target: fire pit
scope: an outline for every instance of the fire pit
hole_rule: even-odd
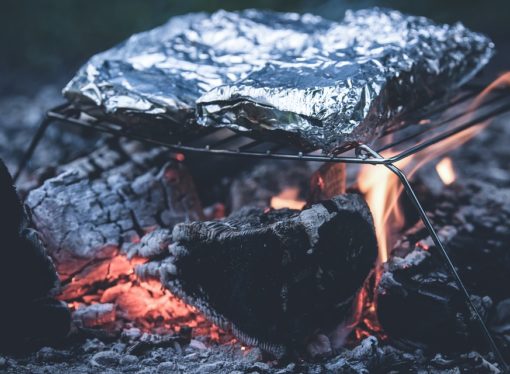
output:
[[[505,322],[504,296],[478,290],[482,296],[490,293],[490,298],[472,297],[460,276],[467,271],[452,261],[449,246],[458,235],[447,228],[437,231],[433,225],[448,225],[447,217],[463,217],[466,228],[475,224],[470,214],[463,216],[453,208],[437,211],[431,219],[428,199],[442,199],[430,180],[421,186],[409,181],[424,165],[468,141],[495,118],[510,111],[507,74],[488,86],[473,84],[447,100],[437,101],[387,127],[372,145],[347,143],[330,155],[308,146],[304,149],[286,142],[249,137],[229,128],[207,128],[199,132],[166,134],[145,132],[135,126],[131,128],[103,115],[94,116],[75,103],[67,103],[48,111],[14,178],[19,177],[49,125],[57,122],[99,131],[131,141],[110,140],[103,148],[82,159],[65,166],[28,195],[27,203],[33,212],[33,221],[47,242],[64,286],[59,296],[73,311],[74,322],[83,336],[123,342],[93,356],[92,364],[99,367],[114,367],[129,359],[136,366],[140,357],[150,361],[155,350],[185,351],[184,366],[169,362],[160,370],[226,370],[218,356],[235,355],[229,370],[271,371],[269,357],[263,362],[252,359],[260,353],[247,344],[254,345],[284,361],[298,357],[328,358],[325,364],[304,364],[310,371],[317,365],[328,371],[359,370],[378,367],[393,370],[464,367],[487,371],[505,369],[506,347],[494,333]],[[192,170],[199,160],[225,156],[249,162],[267,160],[302,163],[317,162],[325,165],[314,174],[308,195],[294,185],[282,190],[280,181],[273,185],[275,199],[266,208],[240,211],[224,219],[225,202],[201,209],[200,186]],[[350,189],[364,195],[374,219],[361,212],[366,208],[344,196],[346,175],[344,164],[360,166],[358,181]],[[376,247],[370,237],[373,224],[379,248],[379,261],[357,294],[358,285],[341,299],[331,291],[360,276],[356,284],[362,284],[374,259],[370,254]],[[445,186],[453,183],[451,159],[445,158],[436,168]],[[354,250],[345,260],[331,255],[327,245],[332,242]],[[405,326],[405,314],[422,312],[425,329]],[[405,353],[414,348],[457,354],[451,361],[440,356],[428,361],[424,352]],[[222,347],[201,365],[194,350],[206,350],[206,343]],[[59,361],[69,354],[47,349],[38,353],[42,360]],[[494,324],[487,326],[492,297],[499,303]],[[321,307],[309,310],[298,302],[301,293]],[[408,209],[404,213],[397,208],[401,192],[406,191]],[[294,363],[279,368],[281,373],[301,370]],[[250,261],[236,255],[239,245],[249,254]],[[447,330],[451,340],[442,341],[437,329]],[[337,269],[354,273],[346,278],[334,273]],[[319,244],[301,249],[299,240]],[[92,353],[103,343],[88,341]],[[273,248],[262,256],[256,249],[261,246]],[[336,310],[333,320],[320,309]],[[276,273],[289,274],[284,280],[271,278]],[[343,236],[337,232],[352,225],[353,229]],[[260,172],[265,179],[277,178],[269,172]],[[309,250],[318,257],[299,258]],[[476,348],[490,354],[464,353]],[[182,221],[199,221],[204,223],[176,225]],[[272,283],[279,286],[278,292],[269,293]],[[350,307],[355,297],[355,309],[350,321]],[[496,224],[485,229],[505,231]],[[333,358],[345,344],[351,347]],[[182,164],[186,156],[191,173]],[[236,298],[228,301],[222,291]],[[273,261],[272,256],[281,251],[282,255]],[[61,232],[62,227],[69,226],[70,232]],[[418,197],[421,188],[425,205]],[[241,300],[245,310],[234,304]],[[264,309],[272,310],[266,320]],[[404,226],[402,213],[409,217]],[[257,284],[265,292],[257,293]],[[477,267],[471,262],[465,268]]]

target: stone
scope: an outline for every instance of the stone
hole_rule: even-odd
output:
[[[111,350],[106,350],[108,351],[103,351],[95,354],[91,359],[90,362],[93,366],[110,368],[115,367],[119,364],[120,359],[120,355],[116,352]]]

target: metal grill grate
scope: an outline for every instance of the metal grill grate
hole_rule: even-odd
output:
[[[117,136],[128,137],[183,152],[193,152],[220,155],[280,159],[299,159],[309,161],[382,164],[393,163],[416,153],[463,130],[491,119],[510,110],[510,90],[497,90],[475,107],[474,102],[477,95],[481,91],[479,87],[471,87],[449,102],[434,106],[420,114],[414,114],[413,119],[387,130],[370,148],[379,154],[387,149],[393,149],[395,154],[390,158],[382,158],[366,157],[366,153],[355,152],[366,147],[350,146],[335,155],[325,155],[319,150],[304,152],[287,144],[268,142],[247,137],[227,129],[206,129],[198,134],[184,136],[152,137],[121,125],[100,120],[85,114],[69,103],[54,108],[47,113],[47,121],[57,121],[80,127],[91,128]]]

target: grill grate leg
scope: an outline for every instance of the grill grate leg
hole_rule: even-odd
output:
[[[36,132],[33,137],[29,146],[23,155],[19,163],[16,171],[13,177],[13,181],[16,183],[19,177],[26,167],[28,163],[32,157],[35,150],[37,146],[43,137],[52,120],[46,115],[42,120]]]

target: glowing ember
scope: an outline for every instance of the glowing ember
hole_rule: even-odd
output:
[[[456,179],[456,175],[451,158],[447,157],[444,157],[441,161],[436,164],[436,170],[440,178],[445,185],[449,185],[453,183]]]
[[[70,309],[74,311],[96,304],[115,304],[115,322],[122,323],[127,322],[145,331],[166,333],[172,331],[176,332],[182,324],[193,328],[199,335],[208,336],[211,341],[219,341],[225,335],[219,328],[208,321],[196,310],[173,295],[156,280],[140,281],[134,272],[134,267],[147,261],[141,258],[127,259],[123,254],[118,254],[114,257],[103,261],[73,277],[69,283],[65,284],[59,297],[62,300],[66,301]],[[102,325],[99,320],[98,325]]]
[[[289,187],[280,192],[278,195],[271,198],[270,207],[275,209],[279,209],[286,208],[300,210],[306,205],[305,201],[299,199],[299,189],[295,187]]]

